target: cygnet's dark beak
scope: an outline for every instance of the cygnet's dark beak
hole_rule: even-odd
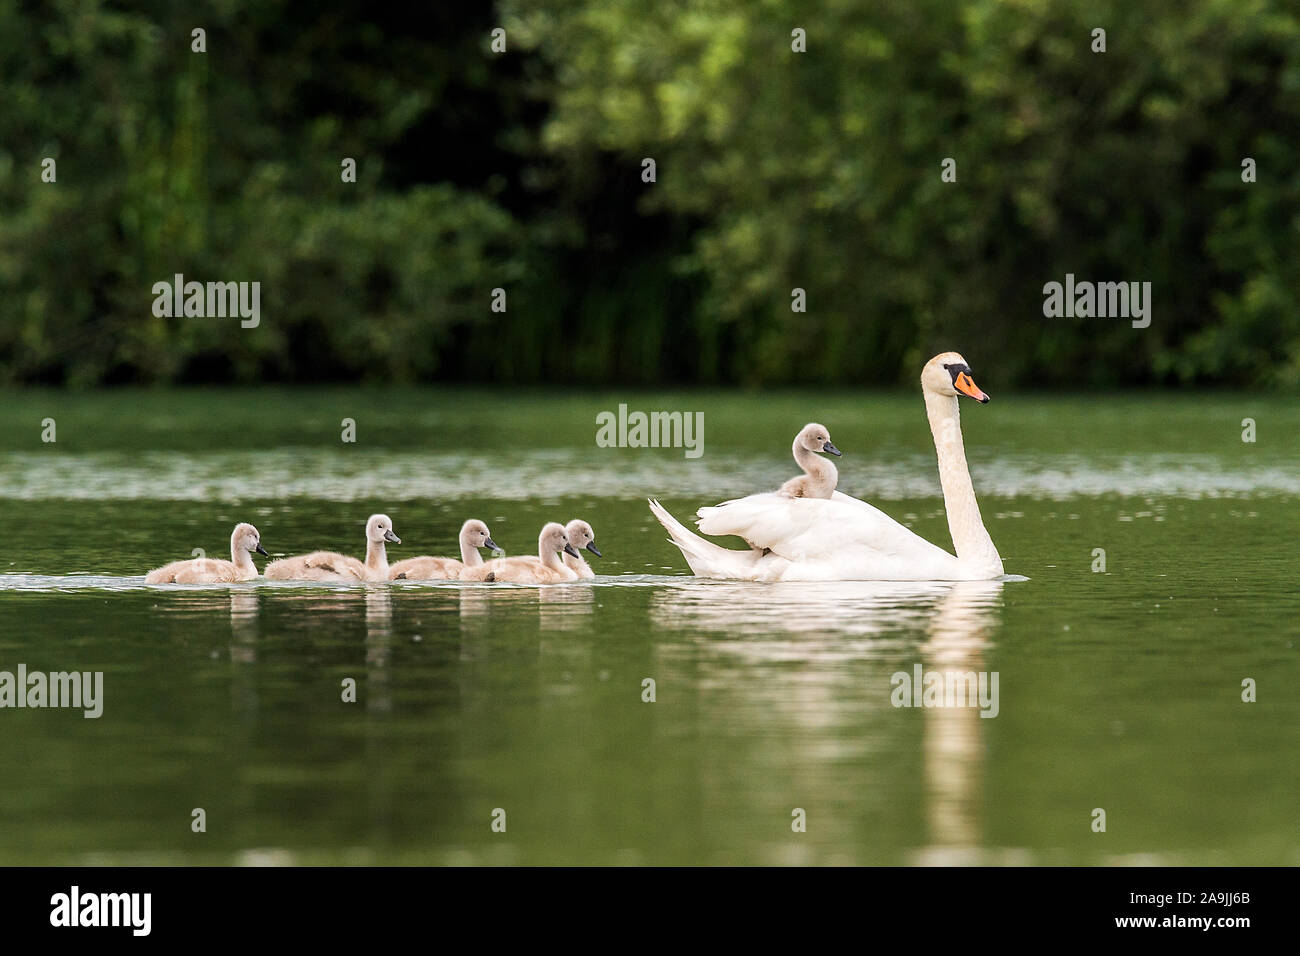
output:
[[[386,530],[384,533],[384,537],[386,541],[399,544],[401,543],[401,539],[391,530]]]
[[[586,549],[594,554],[599,557],[603,557],[602,553],[595,547],[594,540],[586,545]]]
[[[832,454],[836,456],[842,456],[842,454],[831,441],[827,441],[822,449],[826,453]]]
[[[563,549],[565,553],[575,557],[575,558],[579,558],[580,556],[577,551],[570,543],[566,542]]]
[[[264,556],[269,556],[267,551],[262,546],[259,541],[255,548],[255,552],[260,554]]]
[[[488,536],[485,541],[483,546],[493,551],[501,550],[497,544]]]

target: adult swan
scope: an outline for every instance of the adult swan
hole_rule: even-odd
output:
[[[928,542],[867,503],[836,491],[830,499],[791,498],[774,493],[758,494],[698,510],[698,528],[707,535],[738,535],[752,547],[747,551],[728,550],[698,536],[678,522],[656,501],[650,500],[650,508],[683,553],[694,574],[702,577],[762,581],[882,580],[990,580],[1004,574],[1001,559],[982,521],[967,466],[959,419],[959,393],[986,404],[990,398],[975,385],[969,366],[961,355],[951,351],[932,358],[922,370],[921,384],[936,452],[947,517],[956,557]]]

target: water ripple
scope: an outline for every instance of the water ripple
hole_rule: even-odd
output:
[[[596,498],[683,497],[714,501],[776,487],[795,470],[786,458],[713,453],[696,461],[628,451],[527,450],[514,459],[459,453],[423,453],[305,448],[254,452],[12,453],[0,465],[0,500],[275,500],[307,498],[330,501],[442,499],[486,497],[504,500],[569,497],[578,494]],[[1244,467],[1212,455],[1152,454],[1143,456],[999,456],[974,460],[972,469],[980,495],[1056,500],[1105,495],[1204,498],[1300,494],[1300,463],[1280,462]],[[840,490],[873,501],[899,501],[941,495],[933,456],[914,455],[841,462]]]

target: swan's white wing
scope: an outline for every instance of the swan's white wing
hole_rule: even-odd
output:
[[[923,539],[868,503],[837,492],[831,499],[792,498],[772,493],[754,495],[699,510],[698,528],[707,535],[738,535],[756,548],[767,549],[791,563],[781,576],[781,580],[871,579],[890,580],[952,580],[967,577],[966,570],[954,556]]]
[[[799,556],[787,553],[793,541],[820,537],[830,542],[860,541],[888,550],[905,549],[912,538],[932,549],[934,547],[868,503],[837,493],[832,499],[794,498],[775,493],[761,493],[699,509],[697,523],[701,531],[710,535],[734,535],[745,539],[752,547],[771,550],[796,560],[820,554],[821,547],[804,548]]]
[[[879,513],[880,512],[868,503],[859,499],[854,498],[838,491],[833,491],[831,500],[838,501],[844,503],[863,507]]]

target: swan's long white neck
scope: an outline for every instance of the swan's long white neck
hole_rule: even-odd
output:
[[[461,534],[460,543],[460,549],[462,564],[467,567],[475,567],[484,563],[478,548],[473,545],[469,539],[469,532]]]
[[[555,550],[548,550],[544,541],[539,540],[539,557],[544,566],[552,569],[562,571],[565,565]]]
[[[794,458],[803,471],[819,485],[826,489],[826,498],[836,488],[838,475],[836,467],[828,460],[803,446],[797,436],[792,447]]]
[[[231,544],[231,557],[232,563],[242,570],[247,571],[251,570],[256,575],[256,567],[249,551],[238,546],[238,538],[232,535]]]
[[[962,562],[980,568],[987,568],[990,577],[1003,574],[1001,559],[982,521],[967,464],[960,424],[957,396],[946,396],[926,390],[924,394],[928,419],[936,449],[939,473],[950,532],[957,558]]]
[[[386,576],[389,568],[386,556],[386,548],[383,540],[376,541],[368,540],[365,564],[367,568]]]

